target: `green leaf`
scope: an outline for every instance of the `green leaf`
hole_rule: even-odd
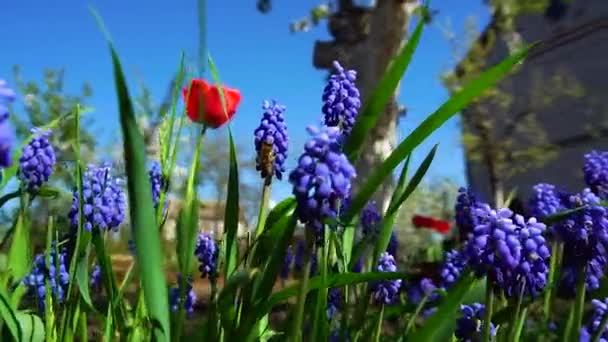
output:
[[[384,112],[384,109],[389,100],[394,94],[399,83],[410,63],[419,42],[424,27],[424,23],[421,19],[407,43],[393,60],[379,82],[377,86],[365,101],[364,107],[359,115],[346,144],[344,150],[351,161],[355,161],[359,151],[363,145],[370,130],[375,126],[379,116]]]
[[[238,253],[237,236],[239,220],[239,182],[238,167],[236,155],[236,150],[233,137],[231,130],[229,130],[230,148],[230,164],[227,196],[225,208],[224,226],[226,237],[226,251],[225,253],[226,259],[224,271],[224,277],[227,278],[231,276],[236,269],[238,261]]]
[[[470,273],[461,276],[460,280],[455,284],[453,288],[449,290],[447,296],[434,314],[431,315],[426,321],[423,327],[407,337],[407,341],[426,342],[442,340],[438,337],[446,333],[437,327],[441,327],[450,324],[455,321],[459,306],[463,301],[465,297],[476,281],[475,277]]]
[[[426,174],[431,165],[438,147],[437,143],[427,155],[403,191],[394,204],[390,206],[387,212],[389,215],[397,212],[400,207],[415,190],[421,182],[423,178]]]
[[[38,191],[36,194],[37,196],[51,198],[56,198],[60,195],[61,191],[59,189],[51,187],[47,185],[43,185]]]
[[[9,267],[11,271],[10,273],[13,280],[20,280],[28,273],[31,268],[31,243],[29,222],[26,210],[27,210],[27,198],[22,200],[21,208],[15,222],[13,238],[9,251]],[[28,195],[22,195],[26,197]]]
[[[39,342],[45,342],[45,332],[44,325],[41,319],[37,316],[32,314],[22,313],[17,313],[16,315],[22,330],[22,333],[20,341]]]
[[[411,160],[411,154],[406,157],[406,158],[398,180],[393,193],[391,197],[391,201],[390,202],[389,207],[393,207],[395,202],[397,201],[405,189],[410,160]]]
[[[19,337],[22,336],[22,328],[15,312],[11,306],[9,302],[5,297],[3,293],[0,293],[0,314],[2,321],[9,330],[11,334],[16,341],[20,341]]]
[[[400,279],[405,279],[409,276],[405,273],[399,272],[367,272],[365,273],[351,273],[333,274],[329,275],[325,286],[328,288],[332,288],[374,281]],[[269,297],[265,306],[264,305],[265,310],[270,310],[275,305],[297,295],[299,288],[298,284],[296,284],[285,288],[273,294]],[[308,288],[309,292],[320,288],[323,284],[321,275],[316,277],[310,278]]]
[[[472,101],[507,75],[515,65],[521,62],[527,55],[532,45],[507,58],[497,65],[486,71],[455,94],[438,109],[428,117],[406,138],[393,151],[380,167],[375,170],[365,181],[360,190],[352,201],[350,208],[344,221],[349,222],[353,219],[354,213],[360,212],[378,188],[387,178],[391,176],[393,171],[400,163],[405,158],[421,143],[438,128]]]
[[[158,230],[149,228],[156,226],[151,190],[148,180],[145,162],[145,147],[143,138],[136,122],[133,107],[124,75],[119,58],[110,40],[108,39],[109,50],[111,54],[120,114],[120,119],[123,136],[125,165],[126,169],[130,217],[134,236],[136,251],[136,259],[144,293],[146,305],[151,321],[158,322],[153,328],[154,337],[158,341],[168,341],[170,335],[169,312],[166,281],[163,273],[160,238]]]
[[[90,281],[88,270],[88,254],[90,248],[88,248],[86,253],[87,257],[81,258],[78,263],[76,269],[76,278],[80,293],[82,298],[92,311],[96,311],[91,299],[89,291],[89,279]]]

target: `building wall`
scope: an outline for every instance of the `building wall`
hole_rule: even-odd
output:
[[[608,0],[573,0],[560,20],[552,20],[542,15],[519,16],[516,21],[517,30],[524,42],[544,41],[543,45],[533,52],[518,72],[499,85],[502,89],[513,95],[513,102],[507,112],[496,111],[496,115],[504,118],[495,121],[493,129],[498,137],[505,137],[504,116],[514,116],[527,110],[533,102],[531,91],[535,83],[537,87],[548,87],[548,78],[563,74],[584,89],[584,94],[581,98],[565,97],[536,110],[536,118],[548,135],[549,142],[562,145],[557,158],[545,164],[542,168],[530,170],[506,180],[505,193],[517,187],[521,199],[528,198],[533,185],[542,181],[556,184],[569,191],[577,191],[584,186],[582,175],[583,154],[593,149],[608,149],[608,57]],[[467,174],[470,186],[485,200],[492,200],[487,169],[475,162],[467,161]],[[498,40],[489,58],[491,64],[497,63],[509,53],[505,42]],[[559,89],[545,89],[545,92],[559,91]],[[515,133],[515,141],[520,140]],[[463,116],[468,115],[465,109]]]

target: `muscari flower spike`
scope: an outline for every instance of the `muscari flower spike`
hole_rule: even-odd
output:
[[[187,315],[191,316],[194,311],[194,305],[196,301],[196,294],[193,289],[191,276],[189,277],[186,283],[186,292],[184,304],[184,308]],[[179,309],[181,301],[180,296],[179,285],[170,289],[169,297],[171,309],[173,312],[177,312]],[[178,274],[178,285],[181,280],[181,274]]]
[[[485,216],[484,210],[485,212],[489,207],[486,203],[480,202],[470,189],[469,189],[463,187],[458,190],[459,193],[455,207],[455,220],[459,230],[461,239],[465,241],[473,231],[474,228],[479,224],[480,216]],[[479,209],[483,209],[480,212]]]
[[[12,166],[12,154],[11,154],[15,139],[14,133],[10,127],[8,120],[9,114],[7,105],[15,100],[16,93],[8,87],[7,81],[0,79],[0,168],[6,168]]]
[[[305,150],[298,160],[298,165],[290,174],[289,179],[293,187],[293,193],[297,201],[296,212],[299,219],[309,229],[313,229],[319,243],[323,241],[324,225],[325,219],[336,219],[339,211],[341,202],[350,194],[351,182],[356,176],[355,169],[342,151],[339,143],[340,131],[334,127],[327,127],[320,129],[309,127],[308,131],[312,137],[305,145]]]
[[[341,305],[341,292],[339,288],[332,288],[328,290],[327,305],[327,319],[330,320],[340,311]]]
[[[92,231],[95,229],[105,231],[114,230],[116,232],[125,219],[126,207],[126,196],[118,178],[111,177],[111,169],[108,165],[101,167],[90,165],[88,169],[83,176],[83,192],[84,206],[83,204],[84,228],[88,231]],[[78,228],[79,194],[75,188],[71,209],[68,215],[73,229]]]
[[[407,301],[412,304],[417,305],[420,303],[425,296],[429,296],[429,302],[436,300],[438,296],[435,292],[436,288],[437,288],[431,279],[427,278],[423,278],[418,281],[410,282],[406,288]]]
[[[41,186],[48,181],[53,172],[56,161],[55,151],[49,140],[51,130],[43,132],[36,128],[31,130],[32,134],[37,134],[28,144],[23,147],[22,154],[19,160],[19,164],[18,177],[27,191],[31,193],[36,193]]]
[[[485,322],[482,320],[484,319],[485,305],[477,303],[470,305],[461,305],[461,317],[457,320],[456,325],[455,336],[459,342],[467,342],[480,341],[482,337],[482,329]],[[496,334],[496,330],[493,324],[490,322],[490,334],[494,337]]]
[[[454,249],[445,253],[445,260],[441,268],[440,274],[442,282],[442,287],[449,288],[456,283],[463,271],[467,264],[466,254],[459,250]]]
[[[168,187],[168,178],[162,175],[162,169],[160,163],[154,162],[148,172],[148,176],[151,186],[153,203],[156,210],[159,204],[160,199],[161,191],[167,191]],[[163,210],[166,211],[168,206],[168,202],[165,197],[164,207]]]
[[[590,342],[593,336],[600,328],[601,322],[603,318],[606,314],[608,310],[608,298],[605,298],[603,301],[595,299],[594,298],[591,302],[593,306],[593,312],[588,324],[582,327],[580,333],[580,342]],[[601,333],[599,341],[608,341],[608,325]]]
[[[608,199],[608,151],[592,151],[584,156],[585,161],[583,169],[585,182],[598,197],[605,200]]]
[[[22,282],[35,296],[39,305],[39,309],[41,313],[45,313],[46,281],[48,280],[50,286],[51,294],[59,303],[62,303],[68,286],[70,277],[66,265],[67,261],[66,250],[55,251],[56,242],[53,242],[50,254],[50,261],[47,265],[47,256],[45,253],[37,254],[34,260],[34,265],[30,274],[25,277]]]
[[[264,112],[260,124],[254,133],[255,139],[255,147],[257,155],[256,160],[256,170],[260,172],[262,178],[269,182],[274,175],[281,181],[285,168],[284,162],[287,158],[288,142],[287,128],[284,118],[285,107],[273,100],[272,102],[264,101],[263,108]]]
[[[95,266],[91,272],[90,279],[90,286],[91,288],[95,288],[101,285],[101,277],[102,277],[100,265],[95,265]]]
[[[554,185],[545,183],[539,183],[533,187],[534,196],[529,201],[528,207],[532,216],[539,218],[543,218],[557,213],[563,210],[563,205],[561,199],[562,194]]]
[[[401,289],[402,279],[395,279],[393,280],[386,280],[373,282],[371,285],[372,295],[375,303],[387,305],[393,303],[397,300],[399,292]],[[397,270],[396,262],[393,256],[385,252],[381,254],[376,270],[379,272],[396,272]]]
[[[360,222],[363,236],[368,236],[372,235],[377,234],[378,229],[378,225],[381,220],[381,216],[377,208],[376,203],[377,202],[373,201],[368,203],[362,211],[360,217]]]
[[[341,141],[349,136],[361,106],[360,93],[355,84],[357,74],[355,70],[345,70],[337,61],[333,61],[333,66],[336,72],[330,78],[323,92],[322,99],[324,103],[322,109],[325,125],[332,127],[338,127],[343,134]]]
[[[294,262],[294,257],[293,248],[290,244],[287,249],[284,260],[284,262],[281,268],[279,275],[284,280],[288,278],[292,265]]]
[[[219,250],[216,242],[210,234],[205,233],[201,233],[198,238],[197,247],[196,245],[195,254],[199,261],[199,269],[201,273],[201,277],[203,278],[207,277],[212,278],[216,277],[217,273],[217,261]]]
[[[393,256],[397,256],[397,251],[399,247],[399,243],[396,231],[392,231],[388,245],[386,251],[387,252]]]

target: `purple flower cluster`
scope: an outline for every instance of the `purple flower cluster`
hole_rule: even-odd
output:
[[[280,181],[285,170],[285,161],[287,157],[288,141],[287,127],[284,118],[285,107],[273,100],[272,102],[264,101],[263,106],[264,113],[259,126],[254,132],[255,138],[255,147],[257,155],[256,160],[256,170],[260,172],[262,178],[269,181],[274,174]]]
[[[212,278],[216,277],[217,273],[217,266],[219,250],[216,242],[210,234],[202,233],[198,236],[198,240],[195,251],[195,255],[197,256],[199,263],[199,270],[201,273],[201,277],[203,278],[207,277]]]
[[[168,187],[168,180],[162,173],[162,169],[160,163],[154,162],[148,172],[149,181],[151,185],[153,203],[156,210],[159,204],[161,192],[163,191],[167,191]],[[165,198],[164,210],[167,210],[168,202]]]
[[[285,256],[284,261],[279,274],[282,279],[287,279],[293,263],[294,261],[294,255],[293,248],[290,244],[287,249]]]
[[[409,284],[406,289],[407,300],[410,304],[417,305],[424,299],[422,298],[429,296],[429,299],[433,300],[437,298],[434,293],[437,288],[431,279],[427,278],[423,278],[418,281],[413,282]]]
[[[456,283],[463,271],[467,264],[466,254],[459,250],[454,249],[445,253],[445,259],[440,271],[442,286],[446,288],[449,288]]]
[[[508,209],[491,210],[478,208],[480,223],[474,228],[472,236],[466,246],[466,251],[469,262],[478,275],[487,275],[504,290],[506,295],[511,296],[519,294],[522,289],[522,284],[525,284],[524,293],[534,295],[544,288],[546,281],[548,259],[551,254],[542,234],[545,230],[545,225],[537,222],[535,218],[530,218],[527,222],[519,215],[513,216],[512,212]]]
[[[583,168],[585,181],[590,188],[595,193],[602,199],[608,199],[608,151],[592,151],[584,156],[585,162]]]
[[[337,61],[333,61],[333,66],[336,72],[331,76],[323,92],[322,99],[324,103],[322,109],[325,125],[332,127],[339,127],[345,138],[349,135],[356,120],[361,103],[359,91],[355,84],[357,74],[355,70],[345,70]]]
[[[463,187],[458,190],[459,193],[455,207],[455,217],[456,225],[458,226],[461,240],[466,241],[473,232],[474,228],[479,224],[480,216],[485,216],[485,212],[489,207],[486,203],[480,202],[471,190]]]
[[[83,176],[83,192],[84,206],[83,204],[84,228],[88,231],[93,231],[94,229],[107,230],[117,230],[124,220],[126,211],[126,197],[119,180],[111,176],[111,169],[109,166],[97,167],[91,164]],[[78,227],[79,194],[75,188],[71,209],[68,215],[73,228]]]
[[[0,168],[6,168],[12,166],[12,150],[15,139],[14,132],[10,127],[8,121],[9,114],[7,105],[15,100],[16,92],[9,88],[6,81],[0,78]]]
[[[34,295],[38,301],[40,313],[44,313],[45,309],[46,287],[46,281],[49,282],[51,294],[59,303],[63,302],[65,293],[70,279],[67,269],[67,258],[65,250],[55,251],[55,242],[50,252],[49,261],[47,265],[47,256],[45,253],[37,254],[34,260],[34,265],[30,274],[25,277],[22,282]]]
[[[396,256],[399,247],[399,243],[396,231],[392,231],[389,241],[386,251],[387,252],[393,256]]]
[[[371,284],[372,296],[374,300],[377,304],[392,304],[397,300],[402,284],[402,279],[390,280],[376,281]],[[385,252],[381,254],[376,270],[379,272],[396,272],[397,270],[396,262],[393,256]]]
[[[31,133],[38,134],[28,144],[23,147],[22,154],[19,160],[19,164],[18,177],[27,191],[35,194],[42,185],[48,181],[53,172],[56,161],[55,151],[48,139],[52,131],[42,132],[34,127]]]
[[[534,196],[530,199],[528,204],[531,215],[541,219],[559,212],[564,209],[561,199],[563,193],[557,190],[555,186],[551,184],[539,183],[533,187]]]
[[[600,328],[601,322],[603,318],[608,312],[608,298],[606,298],[602,301],[595,299],[594,298],[591,302],[593,306],[593,312],[591,318],[586,326],[582,327],[580,333],[580,342],[590,342],[592,337]],[[608,341],[608,327],[605,327],[601,333],[599,341]]]
[[[332,288],[328,290],[327,305],[327,319],[330,320],[340,311],[341,305],[341,292],[339,288]]]
[[[362,230],[363,237],[371,236],[375,236],[378,231],[378,225],[382,218],[377,208],[376,202],[373,201],[368,203],[362,211],[360,215],[360,222]]]
[[[196,294],[192,286],[192,279],[188,278],[186,285],[186,292],[184,304],[184,308],[187,315],[190,316],[194,311],[194,305],[196,301]],[[179,285],[170,289],[169,297],[171,309],[173,312],[177,312],[180,307],[181,300],[180,295]],[[181,273],[178,276],[178,285],[181,280]]]
[[[456,325],[455,336],[458,341],[467,342],[480,341],[482,336],[481,336],[483,325],[486,324],[483,320],[485,310],[485,306],[483,304],[475,303],[471,305],[461,305],[461,317],[457,320]],[[496,330],[493,324],[490,322],[490,332],[492,336],[496,336]]]
[[[293,193],[297,201],[296,212],[300,221],[315,232],[319,242],[323,240],[324,225],[325,219],[336,219],[340,208],[340,203],[350,194],[351,182],[356,176],[355,169],[341,150],[339,142],[340,131],[332,127],[327,127],[320,130],[309,126],[308,131],[312,137],[305,145],[305,150],[298,160],[298,165],[291,173],[289,177],[290,182],[293,186]]]
[[[100,286],[102,277],[100,265],[95,265],[95,266],[92,271],[90,277],[90,287],[92,288],[96,288]]]

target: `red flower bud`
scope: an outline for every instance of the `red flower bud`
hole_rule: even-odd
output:
[[[426,228],[431,229],[441,234],[447,234],[450,230],[451,224],[449,221],[439,220],[431,217],[416,215],[412,219],[412,224],[417,228]]]
[[[226,113],[223,109],[219,90],[216,85],[210,85],[207,81],[200,79],[192,79],[190,86],[183,89],[183,97],[186,104],[186,112],[188,116],[192,121],[204,124],[212,128],[217,128],[223,125],[227,122],[232,119],[241,100],[241,96],[238,90],[222,86],[226,107]]]

